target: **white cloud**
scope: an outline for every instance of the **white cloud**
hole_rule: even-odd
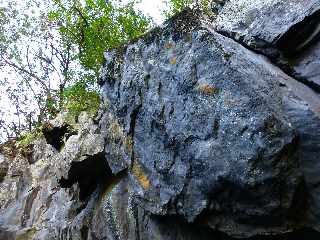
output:
[[[166,8],[166,4],[164,0],[142,0],[140,4],[138,4],[138,8],[142,10],[145,14],[151,16],[157,24],[161,24],[164,20],[163,14],[162,14],[165,8]]]

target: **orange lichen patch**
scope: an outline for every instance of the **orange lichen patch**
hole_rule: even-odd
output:
[[[148,190],[150,187],[150,182],[143,169],[142,170],[142,166],[136,161],[134,161],[131,171],[131,172],[135,177],[139,183],[144,189],[144,190]]]
[[[51,123],[47,121],[47,123],[46,121],[43,125],[43,129],[52,130],[54,127]]]
[[[169,60],[171,65],[172,63],[173,65],[177,63],[177,57],[173,57]]]
[[[166,49],[170,49],[174,47],[173,43],[169,42],[164,45],[164,46]]]
[[[202,84],[198,86],[198,89],[201,93],[209,95],[212,95],[218,92],[218,88],[214,86],[207,84]]]

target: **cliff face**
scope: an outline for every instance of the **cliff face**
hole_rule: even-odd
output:
[[[209,20],[197,11],[188,9],[129,45],[105,54],[105,60],[100,81],[103,105],[99,115],[93,122],[84,112],[72,130],[58,118],[44,131],[45,139],[35,142],[29,154],[13,154],[3,146],[0,158],[0,239],[169,239],[297,239],[301,238],[318,239],[320,235],[320,174],[320,129],[319,62],[320,2],[296,0],[248,1],[231,0],[212,2],[213,17]]]

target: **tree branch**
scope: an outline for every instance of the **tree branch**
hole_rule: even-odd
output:
[[[15,69],[24,73],[35,79],[36,81],[40,83],[45,90],[46,92],[50,92],[50,88],[49,90],[48,88],[44,81],[32,72],[28,70],[27,70],[20,66],[8,60],[4,57],[2,56],[3,61],[9,66],[15,68]]]

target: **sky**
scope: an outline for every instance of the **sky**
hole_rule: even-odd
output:
[[[162,15],[161,14],[165,8],[166,6],[165,1],[163,0],[142,0],[140,4],[138,6],[144,13],[150,16],[154,19],[157,24],[159,24],[164,20]]]

